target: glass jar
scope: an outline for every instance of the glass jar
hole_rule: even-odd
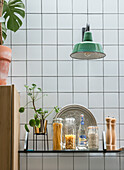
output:
[[[62,118],[55,118],[57,119],[53,119],[53,150],[62,150],[62,132],[63,122],[62,124],[63,120]]]
[[[91,150],[98,150],[99,148],[99,138],[98,127],[96,126],[89,126],[88,129],[88,149]]]
[[[64,131],[65,147],[66,150],[72,150],[76,149],[76,129],[75,118],[66,118],[65,121]]]

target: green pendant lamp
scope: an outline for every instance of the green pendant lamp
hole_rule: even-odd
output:
[[[87,60],[94,59],[99,59],[104,57],[107,55],[104,52],[102,47],[101,44],[94,42],[93,43],[92,34],[89,30],[89,26],[87,23],[86,29],[84,28],[83,27],[82,32],[83,36],[82,34],[83,39],[82,37],[83,42],[77,43],[74,47],[72,54],[70,56],[75,59]]]

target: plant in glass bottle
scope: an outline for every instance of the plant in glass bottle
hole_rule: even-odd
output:
[[[37,85],[36,84],[32,84],[32,86],[30,87],[26,85],[25,84],[26,91],[27,89],[27,94],[30,98],[31,100],[27,103],[26,104],[24,107],[20,107],[19,112],[22,113],[24,112],[26,107],[30,104],[32,103],[32,105],[31,109],[35,110],[34,111],[34,118],[29,120],[29,125],[35,129],[35,133],[46,133],[47,127],[47,122],[46,118],[55,110],[56,114],[58,110],[58,107],[57,106],[53,108],[49,113],[48,110],[44,110],[41,108],[37,108],[35,103],[43,97],[41,96],[40,98],[39,95],[42,91],[41,88],[37,88]],[[28,133],[29,131],[29,129],[27,124],[25,124],[25,129]]]
[[[9,68],[9,64],[11,61],[11,49],[9,47],[3,46],[5,39],[6,41],[7,35],[7,30],[9,30],[13,32],[16,32],[22,25],[22,20],[25,16],[25,6],[22,1],[23,0],[8,0],[10,1],[4,0],[0,0],[0,85],[6,85],[6,79],[8,75]]]

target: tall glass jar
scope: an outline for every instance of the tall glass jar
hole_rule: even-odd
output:
[[[62,118],[55,118],[57,119],[53,119],[53,150],[62,150],[62,132],[63,122],[62,124],[63,120]]]
[[[96,126],[89,126],[88,129],[88,149],[91,150],[98,150],[99,148],[99,138],[98,127]]]
[[[66,118],[65,120],[64,133],[65,145],[65,149],[68,150],[72,150],[76,149],[76,129],[75,118]]]

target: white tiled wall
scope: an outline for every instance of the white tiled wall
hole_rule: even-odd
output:
[[[26,15],[23,26],[21,28],[17,33],[12,33],[8,32],[8,36],[6,44],[12,48],[13,52],[12,61],[8,80],[8,84],[14,83],[21,95],[21,105],[24,105],[28,98],[26,97],[24,84],[30,84],[35,83],[43,89],[43,93],[47,93],[49,97],[43,97],[41,101],[36,104],[48,110],[57,105],[61,107],[67,104],[77,103],[89,108],[96,118],[100,131],[101,132],[105,127],[105,116],[113,116],[117,118],[117,144],[120,148],[124,143],[124,92],[124,24],[123,20],[124,16],[124,0],[37,0],[25,0],[26,10]],[[56,157],[56,153],[52,155],[38,155],[34,158],[30,154],[29,157],[21,157],[21,170],[46,170],[61,170],[66,169],[71,170],[73,169],[78,170],[82,169],[87,170],[108,170],[112,169],[119,170],[119,169],[123,170],[123,158],[106,158],[95,155],[97,157],[91,157],[79,155],[71,155],[67,157],[62,156]],[[87,17],[87,1],[88,3],[89,19],[94,40],[103,44],[105,52],[107,55],[104,59],[89,61],[72,60],[69,56],[75,43],[80,42],[82,38],[81,29],[86,25]],[[21,131],[20,146],[21,150],[23,148],[24,134],[25,134],[24,125],[33,115],[32,111],[27,109],[25,114],[21,114],[20,127]],[[30,133],[29,148],[32,148],[32,132]],[[38,143],[38,148],[42,149],[41,140]],[[51,123],[54,114],[49,117],[49,123]],[[100,147],[102,146],[101,139],[101,134],[100,137]],[[50,126],[49,127],[49,133],[51,133]],[[52,143],[50,140],[50,144],[52,147]]]

